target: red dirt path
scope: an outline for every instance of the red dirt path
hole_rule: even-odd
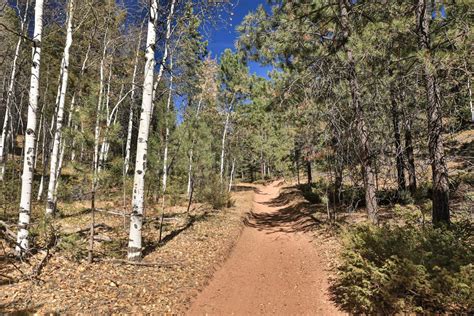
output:
[[[262,223],[250,219],[229,258],[221,269],[217,271],[207,287],[199,294],[188,311],[188,315],[253,315],[257,314],[288,315],[335,315],[342,314],[329,300],[327,294],[328,282],[326,268],[327,263],[323,254],[318,252],[318,248],[311,243],[314,239],[306,233],[287,229],[291,223],[280,221]],[[270,220],[279,216],[279,210],[288,206],[272,206],[272,201],[279,196],[279,185],[275,182],[267,186],[261,187],[261,191],[257,190],[253,203],[255,216],[265,216]]]

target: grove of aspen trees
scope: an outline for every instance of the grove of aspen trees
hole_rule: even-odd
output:
[[[474,35],[474,3],[470,0],[138,0],[4,0],[0,5],[0,298],[0,313],[171,314],[377,314],[473,314],[474,310],[474,114],[473,97]],[[270,236],[289,238],[280,247],[281,260],[272,257]],[[317,272],[298,279],[299,259],[288,253],[298,248],[302,265]],[[227,301],[206,298],[220,282],[230,286],[238,289],[220,288]],[[245,254],[261,254],[250,270]],[[266,282],[258,281],[259,265],[265,265]],[[288,286],[289,295],[276,291],[278,282]],[[246,273],[222,276],[220,269]],[[238,300],[258,287],[252,299]],[[291,290],[294,281],[306,295]]]

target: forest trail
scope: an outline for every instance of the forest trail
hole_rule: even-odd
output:
[[[257,314],[302,315],[334,315],[341,314],[329,300],[327,293],[328,278],[324,256],[312,243],[313,239],[304,232],[292,229],[292,219],[297,217],[288,214],[288,204],[278,202],[281,184],[274,182],[267,186],[262,186],[256,189],[253,205],[253,211],[246,221],[246,225],[229,258],[215,274],[209,285],[199,294],[188,311],[188,315],[253,315]]]

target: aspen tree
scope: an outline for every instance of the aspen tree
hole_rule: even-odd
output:
[[[142,28],[140,28],[139,37],[137,43],[134,66],[133,70],[132,79],[132,91],[130,97],[131,103],[128,122],[127,131],[126,145],[125,150],[124,169],[124,173],[127,174],[129,169],[131,152],[132,133],[133,129],[133,122],[135,102],[136,75],[137,73],[139,52],[142,39]]]
[[[32,41],[32,62],[30,82],[29,101],[28,109],[27,128],[25,138],[23,168],[19,214],[17,241],[16,251],[18,255],[22,255],[29,250],[29,245],[28,240],[31,209],[31,194],[34,169],[36,128],[36,114],[38,106],[39,94],[41,55],[41,44],[43,24],[43,0],[36,0],[35,7],[35,13],[33,34]]]
[[[68,85],[69,63],[69,53],[72,42],[72,31],[73,33],[72,25],[74,9],[74,0],[69,0],[69,5],[67,23],[67,28],[66,43],[64,49],[60,72],[62,77],[61,79],[59,97],[56,106],[57,110],[56,127],[54,134],[53,145],[50,164],[51,163],[47,197],[46,214],[51,215],[55,213],[56,209],[56,191],[57,187],[56,183],[60,174],[59,175],[60,148],[62,140],[62,131],[64,116],[64,109],[67,89]]]
[[[6,147],[8,131],[9,119],[11,114],[10,111],[10,104],[13,97],[15,85],[15,81],[17,70],[17,65],[18,59],[20,55],[20,50],[23,39],[22,33],[24,35],[29,5],[29,1],[27,0],[22,20],[21,18],[20,31],[21,34],[18,38],[12,63],[10,78],[7,93],[5,108],[4,120],[0,137],[0,181],[4,180],[6,157]]]
[[[149,5],[149,17],[147,29],[147,39],[146,46],[144,78],[141,109],[138,136],[136,159],[133,189],[132,206],[132,212],[130,218],[130,225],[128,251],[128,259],[132,261],[137,261],[141,260],[142,252],[142,227],[144,211],[144,186],[147,158],[147,153],[149,129],[153,99],[153,85],[155,61],[156,29],[157,9],[157,0],[150,0]]]

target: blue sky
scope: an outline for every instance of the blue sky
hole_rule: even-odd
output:
[[[267,0],[235,0],[231,2],[235,5],[232,11],[233,15],[229,13],[224,13],[221,18],[227,22],[220,23],[209,31],[209,36],[207,39],[209,43],[208,49],[214,57],[219,57],[226,48],[235,49],[234,45],[238,35],[236,28],[247,14],[257,9],[257,7],[261,4],[268,8]],[[268,78],[267,74],[271,69],[271,67],[264,67],[254,62],[249,63],[250,72],[262,77]]]

